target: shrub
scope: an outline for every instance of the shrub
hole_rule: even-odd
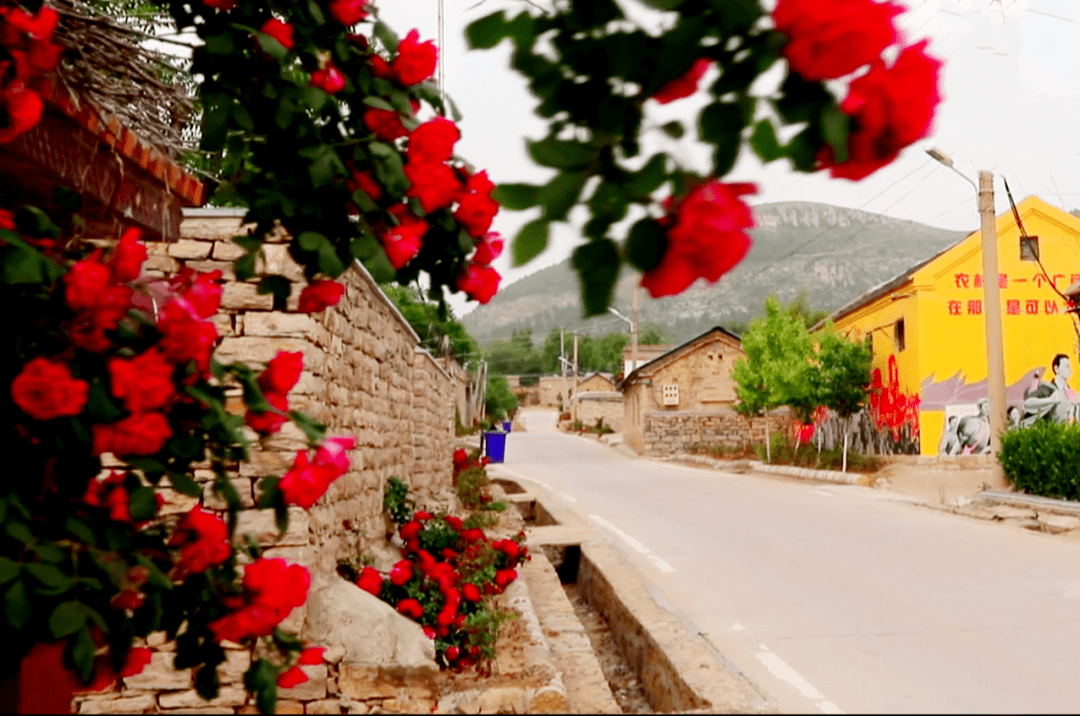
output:
[[[1018,490],[1037,495],[1075,500],[1080,499],[1080,424],[1067,425],[1039,421],[1029,428],[1007,431],[1002,436],[1002,447],[999,458],[1006,475]]]

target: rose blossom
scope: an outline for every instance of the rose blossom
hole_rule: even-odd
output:
[[[286,50],[291,50],[295,47],[294,28],[292,25],[277,18],[271,18],[264,23],[260,29],[261,32],[271,37],[280,43]]]
[[[315,313],[336,305],[344,294],[346,288],[342,284],[329,280],[316,280],[307,285],[301,292],[299,299],[298,310],[304,313]]]
[[[139,240],[142,232],[136,228],[129,228],[123,232],[119,241],[108,264],[111,271],[113,281],[117,283],[126,283],[136,280],[140,275],[142,266],[148,255],[147,249]]]
[[[368,12],[364,9],[368,0],[333,0],[329,5],[329,10],[336,20],[343,25],[348,26],[354,25],[368,16]]]
[[[377,138],[384,142],[392,142],[401,137],[407,136],[408,132],[402,123],[398,112],[373,107],[369,107],[364,112],[362,117],[365,127],[375,134]]]
[[[413,563],[407,560],[401,560],[395,563],[391,569],[389,576],[391,583],[397,586],[402,586],[409,582],[413,576]]]
[[[676,207],[673,226],[667,230],[667,248],[659,264],[644,273],[641,283],[654,298],[681,293],[699,277],[713,283],[739,262],[750,248],[751,240],[746,230],[755,226],[752,211],[739,197],[758,191],[753,184],[726,184],[714,179],[697,186]]]
[[[39,123],[44,110],[44,103],[39,94],[33,90],[27,88],[24,82],[17,80],[11,82],[0,90],[0,112],[6,115],[6,126],[0,126],[0,144],[9,142],[21,134],[33,128]]]
[[[248,410],[245,414],[245,423],[253,429],[262,434],[267,435],[279,432],[287,420],[285,414],[288,410],[287,396],[271,392],[263,394],[267,402],[274,408],[278,410],[281,414],[270,411],[258,411]]]
[[[278,484],[286,504],[295,505],[308,509],[312,506],[324,495],[330,484],[337,476],[325,468],[310,463],[306,450],[302,450],[297,453],[293,466],[283,475]]]
[[[661,104],[666,104],[678,99],[687,97],[692,95],[697,91],[699,82],[712,64],[712,60],[704,58],[698,58],[687,73],[680,77],[669,81],[659,88],[651,98]]]
[[[65,289],[65,299],[69,307],[75,311],[81,311],[93,309],[100,303],[101,299],[113,282],[111,270],[100,261],[101,250],[97,250],[89,257],[75,263],[64,277]]]
[[[165,416],[158,412],[134,413],[118,422],[105,425],[96,424],[92,426],[93,444],[93,455],[99,455],[107,452],[118,456],[139,455],[152,455],[160,451],[173,433]]]
[[[308,677],[302,669],[298,665],[290,668],[281,673],[277,678],[276,683],[279,688],[292,688],[308,681]]]
[[[180,548],[181,557],[175,568],[179,575],[200,573],[212,566],[222,564],[231,556],[232,552],[228,540],[228,527],[220,518],[196,505],[179,521],[176,531],[168,543]]]
[[[379,572],[371,567],[365,567],[361,572],[357,584],[361,589],[373,595],[378,596],[382,590],[383,584],[383,579]]]
[[[258,382],[264,393],[273,393],[286,394],[296,385],[303,371],[303,353],[299,351],[291,352],[279,351],[268,363],[266,369],[259,375]]]
[[[429,227],[427,222],[408,213],[401,212],[400,223],[396,226],[391,226],[379,234],[380,241],[392,266],[397,270],[401,269],[411,261],[420,251],[422,247],[422,238],[426,233]],[[404,209],[406,205],[399,205]]]
[[[81,413],[87,401],[89,386],[87,382],[73,377],[67,365],[49,360],[43,357],[36,357],[27,362],[11,384],[11,395],[16,405],[29,416],[37,420],[50,420],[57,417],[77,415]]]
[[[453,170],[441,163],[416,163],[408,162],[403,169],[411,185],[405,195],[409,197],[416,197],[420,202],[425,212],[430,213],[438,209],[450,206],[461,194],[463,188]]]
[[[472,193],[460,197],[458,209],[454,212],[454,216],[472,238],[476,238],[485,234],[490,227],[493,220],[499,209],[499,205],[495,200],[484,194]]]
[[[157,349],[151,348],[144,353],[131,359],[115,357],[109,359],[108,368],[110,379],[111,394],[124,402],[124,408],[133,413],[147,411],[164,407],[176,393],[176,388],[172,378],[175,369]]]
[[[444,117],[438,116],[423,123],[409,134],[407,153],[409,162],[417,163],[432,162],[441,162],[451,159],[454,145],[461,137],[460,131],[454,122]]]
[[[276,626],[287,617],[292,610],[305,602],[310,584],[310,573],[300,565],[290,565],[282,559],[267,559],[263,558],[244,566],[244,576],[242,583],[244,590],[244,605],[236,611],[208,624],[217,641],[229,640],[238,642],[250,637],[265,636],[271,634]]]
[[[410,598],[406,598],[397,605],[397,611],[405,615],[419,620],[423,615],[424,611],[422,606],[416,599]]]
[[[499,282],[501,278],[497,271],[491,267],[482,265],[475,262],[470,262],[458,272],[456,283],[457,288],[482,304],[486,304],[494,296],[498,289]]]
[[[397,78],[403,85],[410,86],[420,83],[433,75],[436,68],[438,51],[433,42],[429,41],[420,44],[418,30],[412,29],[399,43],[396,56],[391,64],[393,70]]]
[[[893,18],[904,11],[903,6],[890,2],[880,3],[869,0],[779,0],[772,14],[777,30],[789,38],[782,51],[792,70],[811,81],[839,78],[877,60],[884,49],[898,40]]]
[[[486,265],[490,265],[494,260],[500,256],[504,248],[505,243],[500,234],[492,232],[485,235],[476,242],[476,251],[471,260],[477,264]]]
[[[328,63],[325,67],[316,70],[311,74],[310,86],[320,89],[331,95],[341,92],[346,86],[346,78],[332,63]]]

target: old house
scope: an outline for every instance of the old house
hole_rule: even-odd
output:
[[[637,345],[636,364],[635,366],[634,359],[633,347],[630,345],[624,346],[622,353],[623,369],[622,375],[627,376],[636,368],[662,355],[675,347],[673,344],[640,344]]]
[[[890,425],[906,425],[919,439],[918,451],[924,455],[977,453],[985,448],[979,438],[989,439],[989,428],[980,429],[980,402],[988,397],[981,231],[973,233],[936,255],[857,297],[830,317],[838,329],[850,337],[870,339],[874,353],[874,401],[881,420]],[[1021,231],[1010,210],[998,215],[996,222],[1006,393],[1010,423],[1025,425],[1049,412],[1065,420],[1077,412],[1070,394],[1078,384],[1072,375],[1077,361],[1077,332],[1061,292],[1080,279],[1080,219],[1035,197],[1027,197],[1017,207],[1025,233]]]
[[[716,327],[703,334],[669,350],[633,371],[618,385],[623,397],[623,432],[626,443],[636,450],[650,454],[670,454],[694,443],[743,442],[748,437],[746,421],[731,409],[736,399],[735,383],[731,375],[735,360],[744,356],[739,338],[721,327]]]
[[[596,372],[579,381],[572,393],[571,416],[573,420],[579,420],[586,426],[596,426],[600,420],[615,431],[621,431],[623,419],[622,393],[618,391],[611,377],[607,374]]]

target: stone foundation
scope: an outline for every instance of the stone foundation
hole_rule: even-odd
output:
[[[691,445],[710,446],[722,444],[732,447],[753,443],[764,443],[766,436],[766,426],[769,433],[790,430],[791,420],[786,411],[777,411],[766,418],[747,419],[729,408],[715,411],[679,411],[649,412],[644,414],[643,438],[645,455],[664,456],[686,451]]]

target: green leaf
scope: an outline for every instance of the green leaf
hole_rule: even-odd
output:
[[[666,231],[655,219],[648,217],[637,221],[631,229],[627,238],[626,247],[626,256],[630,264],[642,272],[647,271],[658,265],[662,259],[667,246]]]
[[[0,584],[5,584],[16,578],[20,573],[21,564],[7,557],[0,556]]]
[[[259,484],[260,490],[260,496],[258,506],[263,509],[272,508],[282,501],[281,493],[278,487],[280,478],[276,477],[266,477],[261,480]]]
[[[738,104],[717,102],[713,102],[704,108],[699,118],[699,136],[702,141],[716,145],[733,145],[737,147],[740,142],[740,137],[744,124],[742,110]]]
[[[77,673],[83,683],[88,683],[92,674],[96,651],[96,646],[87,628],[83,628],[76,636],[72,644],[71,651],[72,660],[76,667]]]
[[[309,172],[313,186],[317,188],[332,183],[336,177],[346,173],[345,167],[337,153],[330,147],[324,145],[318,157],[309,164]]]
[[[16,629],[21,629],[27,622],[32,613],[33,608],[28,596],[25,584],[22,580],[16,580],[5,593],[4,602],[4,613],[9,624]]]
[[[833,150],[833,160],[837,163],[844,163],[848,157],[848,137],[850,126],[850,119],[848,115],[840,110],[835,104],[829,104],[822,112],[821,120],[822,134],[824,139]]]
[[[597,159],[598,155],[597,148],[589,144],[574,141],[560,140],[550,137],[543,140],[527,142],[528,152],[535,162],[541,165],[562,169],[574,169],[582,167]]]
[[[512,262],[515,267],[523,265],[538,255],[547,247],[550,225],[547,220],[541,218],[532,221],[524,225],[515,238],[512,247]]]
[[[129,502],[129,511],[133,522],[140,522],[149,520],[156,516],[158,511],[157,503],[155,498],[156,490],[152,487],[146,486],[137,489],[130,493]]]
[[[258,255],[252,254],[247,254],[234,261],[234,271],[238,281],[245,281],[255,276],[255,266]]]
[[[631,196],[645,197],[649,196],[661,186],[666,177],[666,163],[667,155],[662,152],[651,157],[641,169],[634,173],[630,181],[625,184],[625,189]]]
[[[376,255],[382,249],[377,239],[370,235],[366,234],[362,236],[355,237],[350,241],[349,248],[351,254],[353,258],[362,262]]]
[[[778,141],[772,122],[767,119],[763,119],[756,123],[749,141],[752,148],[764,163],[768,163],[783,156],[784,152]]]
[[[222,496],[227,502],[231,508],[238,509],[241,507],[241,501],[239,493],[231,481],[227,479],[219,479],[214,482],[214,491]]]
[[[173,583],[158,567],[153,561],[143,555],[136,555],[135,558],[138,564],[145,567],[149,570],[149,583],[161,589],[170,590],[173,588]]]
[[[75,599],[59,604],[53,611],[48,620],[48,627],[53,637],[59,639],[74,633],[84,627],[89,616],[90,608]]]
[[[377,283],[388,283],[394,280],[396,276],[396,272],[386,255],[384,250],[380,249],[376,254],[362,262]]]
[[[307,7],[310,14],[315,25],[322,25],[326,23],[326,19],[321,7],[316,0],[308,0]]]
[[[560,221],[565,219],[569,211],[575,204],[584,185],[590,176],[589,172],[562,172],[554,177],[551,181],[537,192],[537,200],[544,206],[542,216],[547,221]]]
[[[388,111],[397,112],[394,106],[384,99],[376,96],[365,96],[362,101],[365,104],[372,107]]]
[[[204,38],[204,44],[202,50],[209,54],[216,55],[231,55],[236,53],[236,47],[233,38],[232,33],[228,32],[208,36]]]
[[[179,472],[173,472],[169,471],[168,476],[172,487],[183,494],[191,496],[197,497],[202,495],[202,488],[193,478],[185,473]]]
[[[259,32],[255,35],[262,51],[280,62],[286,60],[289,50],[276,39],[262,32]]]
[[[45,282],[43,256],[32,248],[10,247],[0,254],[0,274],[3,278],[3,282],[9,284],[39,284]]]
[[[303,91],[303,101],[313,112],[320,112],[331,96],[320,88],[312,86],[306,86]]]
[[[680,139],[685,133],[685,128],[681,122],[674,120],[664,123],[660,128],[665,134],[675,139]]]
[[[257,287],[257,293],[262,294],[270,294],[274,296],[276,301],[286,302],[289,297],[291,292],[291,282],[283,276],[275,275],[271,275],[262,277]]]
[[[37,562],[24,564],[25,571],[46,587],[58,589],[64,587],[69,587],[72,582],[71,577],[54,565]]]
[[[58,564],[64,561],[69,552],[53,544],[43,543],[39,543],[31,549],[43,562],[54,564]]]
[[[322,442],[325,436],[326,430],[326,426],[300,411],[293,410],[288,412],[288,416],[304,433],[308,440],[310,445],[316,445]]]
[[[499,184],[492,193],[492,197],[504,208],[512,210],[523,210],[535,206],[540,202],[537,196],[541,187],[535,185],[519,183]]]
[[[32,539],[32,535],[28,526],[22,522],[10,521],[5,526],[5,530],[8,535],[21,544],[28,544]]]
[[[227,136],[231,105],[228,95],[214,94],[203,95],[203,119],[201,148],[209,152],[215,153],[222,150]]]
[[[196,690],[201,697],[206,700],[211,700],[215,698],[219,695],[220,684],[217,670],[215,666],[207,665],[198,669],[195,675],[195,684]]]
[[[233,104],[232,109],[232,116],[236,125],[242,129],[248,132],[254,131],[254,122],[249,112],[243,104],[238,102]]]
[[[658,9],[667,11],[674,10],[680,6],[685,0],[640,0],[644,4]]]
[[[590,242],[577,248],[572,257],[572,265],[578,273],[581,279],[582,300],[585,318],[606,313],[610,304],[618,274],[620,263],[620,258],[614,242],[605,239]]]
[[[127,463],[136,469],[148,474],[158,474],[163,473],[166,469],[166,465],[161,461],[150,457],[130,456],[125,459]]]
[[[123,417],[123,411],[113,401],[102,379],[96,377],[91,382],[87,397],[87,411],[89,415],[103,422],[113,422]]]
[[[87,544],[94,544],[96,541],[96,536],[93,530],[89,527],[81,520],[77,518],[68,516],[65,521],[65,529],[71,534],[81,541]]]
[[[381,21],[376,21],[374,28],[374,35],[390,53],[396,53],[399,41],[397,36],[386,24]]]
[[[465,32],[467,41],[472,49],[488,49],[493,47],[507,36],[506,21],[502,10],[474,21],[467,26]]]

